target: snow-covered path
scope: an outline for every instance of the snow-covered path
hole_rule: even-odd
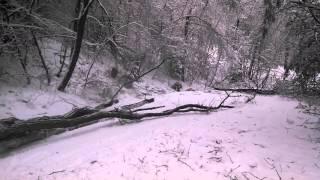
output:
[[[118,127],[117,123],[103,122],[49,138],[0,157],[0,179],[6,180],[35,179],[113,179],[147,180],[156,179],[182,180],[187,179],[216,180],[223,179],[228,180],[233,179],[242,180],[253,179],[277,180],[281,179],[298,180],[320,180],[320,132],[309,128],[313,122],[319,122],[319,117],[307,115],[299,112],[297,101],[275,96],[260,96],[255,98],[255,103],[240,105],[233,109],[224,110],[207,114],[200,114],[178,115]],[[156,98],[159,104],[164,104],[168,107],[190,102],[208,104],[217,99],[217,95],[198,92],[184,92],[182,93],[173,93]]]

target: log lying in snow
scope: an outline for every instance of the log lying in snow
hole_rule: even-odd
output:
[[[88,121],[84,120],[84,122],[81,121],[82,117],[86,117],[89,116],[88,119],[92,118],[92,121],[94,121],[102,118],[95,119],[94,114],[98,113],[102,109],[109,107],[118,102],[118,100],[113,100],[105,104],[101,104],[93,108],[88,107],[76,108],[68,112],[63,115],[53,116],[45,116],[33,118],[26,120],[21,120],[14,117],[4,119],[0,119],[0,142],[3,138],[1,137],[6,135],[2,133],[4,129],[5,130],[11,129],[14,127],[21,127],[16,129],[22,129],[17,131],[12,135],[17,136],[22,136],[29,133],[34,131],[45,130],[60,128],[65,128],[72,127],[86,123],[91,122],[90,120]],[[115,112],[119,111],[124,112],[124,109],[129,111],[134,108],[139,107],[148,103],[154,102],[154,99],[146,99],[137,103],[119,107],[120,110],[116,109],[116,111],[109,111],[111,112]],[[71,121],[80,119],[80,121]],[[68,123],[67,119],[68,120],[73,123]],[[48,121],[50,125],[46,125]]]
[[[140,120],[144,118],[151,117],[157,117],[166,116],[170,115],[174,113],[191,112],[208,112],[222,108],[233,108],[232,106],[228,106],[220,105],[222,106],[212,107],[204,106],[196,104],[189,104],[181,106],[175,108],[156,113],[138,113],[127,111],[101,111],[79,117],[68,119],[49,119],[41,120],[41,118],[34,120],[19,121],[18,123],[12,125],[5,128],[0,129],[0,141],[10,137],[17,136],[30,132],[36,131],[53,129],[60,128],[67,128],[72,127],[93,121],[106,118],[117,118],[133,120]]]
[[[153,103],[154,102],[154,98],[150,98],[152,99],[146,99],[137,103],[135,103],[127,105],[122,106],[118,109],[124,110],[131,111],[131,110],[142,106],[149,103]]]
[[[119,101],[116,99],[114,100],[112,100],[106,103],[103,103],[93,108],[87,107],[80,108],[76,108],[59,118],[59,116],[57,119],[65,118],[66,119],[74,118],[97,112],[103,109],[105,109],[114,105],[115,103],[116,105]]]
[[[49,132],[49,135],[56,134],[60,132],[64,132],[65,130],[74,129],[96,122],[102,119],[113,118],[117,118],[137,121],[145,118],[152,117],[158,117],[167,116],[171,115],[175,113],[196,112],[204,112],[208,113],[215,110],[222,108],[233,108],[233,106],[229,106],[223,105],[226,100],[230,97],[229,93],[226,98],[222,100],[219,105],[215,107],[207,106],[196,104],[188,104],[176,107],[172,109],[165,110],[161,112],[152,112],[140,113],[144,111],[156,109],[164,107],[162,106],[133,110],[136,108],[141,106],[145,104],[154,102],[154,99],[147,99],[140,102],[129,105],[123,106],[119,109],[115,108],[114,110],[108,111],[102,111],[95,108],[89,108],[87,107],[74,110],[64,115],[60,116],[54,116],[50,117],[46,116],[35,118],[27,120],[21,120],[14,118],[5,119],[0,121],[0,144],[4,142],[20,140],[24,144],[28,142],[28,138],[25,137],[31,136],[31,141],[43,138],[48,136],[48,134],[45,135],[47,136],[41,135],[45,132]]]
[[[63,119],[70,119],[74,118],[79,117],[97,112],[108,107],[110,107],[115,104],[118,103],[118,100],[113,100],[109,102],[101,104],[93,108],[87,107],[77,108],[73,109],[69,112],[65,113],[64,115],[50,116],[45,116],[33,118],[26,120],[31,122],[33,121],[44,120]],[[19,124],[23,122],[23,121],[14,117],[9,117],[11,118],[0,119],[0,130],[4,128],[6,128],[15,124]]]
[[[235,92],[248,93],[252,93],[264,95],[272,95],[276,94],[276,91],[272,90],[268,90],[254,89],[239,89],[223,88],[218,88],[214,87],[215,90],[222,91],[230,91]]]

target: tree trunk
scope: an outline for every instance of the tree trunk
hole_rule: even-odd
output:
[[[30,119],[25,121],[15,118],[0,119],[0,143],[4,141],[8,141],[12,139],[16,141],[16,138],[25,137],[31,134],[37,133],[41,133],[43,131],[53,130],[59,128],[70,128],[74,129],[90,124],[94,123],[101,119],[110,118],[117,118],[131,120],[135,121],[150,117],[160,117],[167,116],[171,115],[175,113],[198,112],[203,112],[208,113],[217,110],[221,108],[233,108],[233,106],[224,105],[224,103],[230,96],[230,94],[226,94],[228,95],[222,100],[218,106],[207,106],[196,104],[188,104],[180,106],[160,112],[149,112],[139,113],[137,112],[161,108],[164,106],[139,109],[135,109],[143,105],[154,102],[154,99],[147,99],[140,102],[125,106],[123,106],[118,109],[113,110],[109,111],[100,111],[98,106],[95,108],[90,108],[86,107],[74,110],[62,116],[52,116],[50,117],[46,116],[35,118]]]
[[[251,81],[253,78],[253,74],[254,74],[253,70],[255,63],[257,53],[258,45],[254,45],[253,50],[253,52],[249,67],[248,73],[248,77]]]
[[[188,40],[189,28],[189,27],[191,23],[190,20],[191,22],[190,16],[192,12],[192,9],[190,9],[188,13],[188,16],[186,17],[184,29],[185,40]]]
[[[284,59],[285,57],[284,62],[284,69],[285,71],[283,76],[283,80],[285,80],[289,75],[290,68],[289,63],[289,48],[287,45],[285,49],[285,53],[284,57],[285,55]]]
[[[50,85],[51,81],[51,79],[48,66],[47,65],[42,54],[39,44],[36,38],[36,37],[32,31],[31,34],[33,38],[34,42],[38,52],[42,65],[46,73],[47,81],[48,85]]]
[[[27,58],[28,52],[28,48],[25,44],[25,54],[23,59],[21,53],[21,52],[19,48],[17,46],[18,54],[21,66],[24,72],[25,77],[26,75],[27,85],[30,85],[31,81],[31,79],[27,69]]]
[[[67,45],[63,44],[62,43],[61,52],[64,54],[60,54],[60,67],[58,73],[55,75],[58,77],[60,77],[61,74],[65,65],[66,55],[67,57],[67,52],[68,48]]]
[[[218,57],[217,61],[213,74],[213,76],[210,82],[209,87],[211,87],[212,83],[215,82],[216,76],[219,68],[222,55],[223,51],[221,47],[219,47],[218,50]]]
[[[88,15],[89,8],[93,1],[85,0],[84,1],[83,5],[84,4],[83,8],[80,13],[80,18],[77,24],[77,36],[76,41],[74,46],[74,50],[72,54],[71,63],[69,67],[69,69],[63,80],[59,86],[58,89],[60,91],[64,91],[69,82],[71,78],[75,68],[80,54],[84,32],[85,25],[86,21],[87,13]]]

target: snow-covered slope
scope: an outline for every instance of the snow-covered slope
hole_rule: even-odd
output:
[[[244,100],[241,97],[227,102],[237,105],[234,109],[223,110],[209,114],[201,114],[195,113],[152,119],[138,123],[120,126],[117,120],[101,122],[90,126],[55,136],[1,156],[0,163],[0,179],[6,180],[35,179],[128,179],[136,180],[167,179],[177,180],[182,179],[213,179],[217,180],[222,179],[228,180],[267,179],[314,180],[320,179],[320,146],[319,142],[320,132],[309,128],[314,126],[320,118],[301,113],[297,107],[299,102],[276,96],[258,96],[253,104],[242,104],[237,102]],[[155,96],[156,101],[152,106],[164,105],[168,108],[187,103],[216,104],[225,94],[221,92],[178,92]]]
[[[32,87],[24,87],[0,86],[0,119],[14,116],[21,119],[27,119],[40,116],[60,115],[72,110],[72,108],[76,107],[80,107],[87,106],[94,103],[90,101],[75,95],[63,93],[56,90],[52,90],[44,89],[43,90]]]

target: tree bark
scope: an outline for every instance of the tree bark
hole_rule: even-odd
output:
[[[82,0],[85,2],[83,4],[83,8],[80,13],[80,18],[78,22],[77,23],[77,36],[76,41],[74,46],[74,50],[72,54],[71,62],[67,73],[61,83],[58,88],[59,91],[64,91],[69,82],[71,78],[75,68],[80,54],[82,44],[83,34],[84,36],[84,31],[86,20],[87,15],[90,7],[93,1],[86,0]]]

